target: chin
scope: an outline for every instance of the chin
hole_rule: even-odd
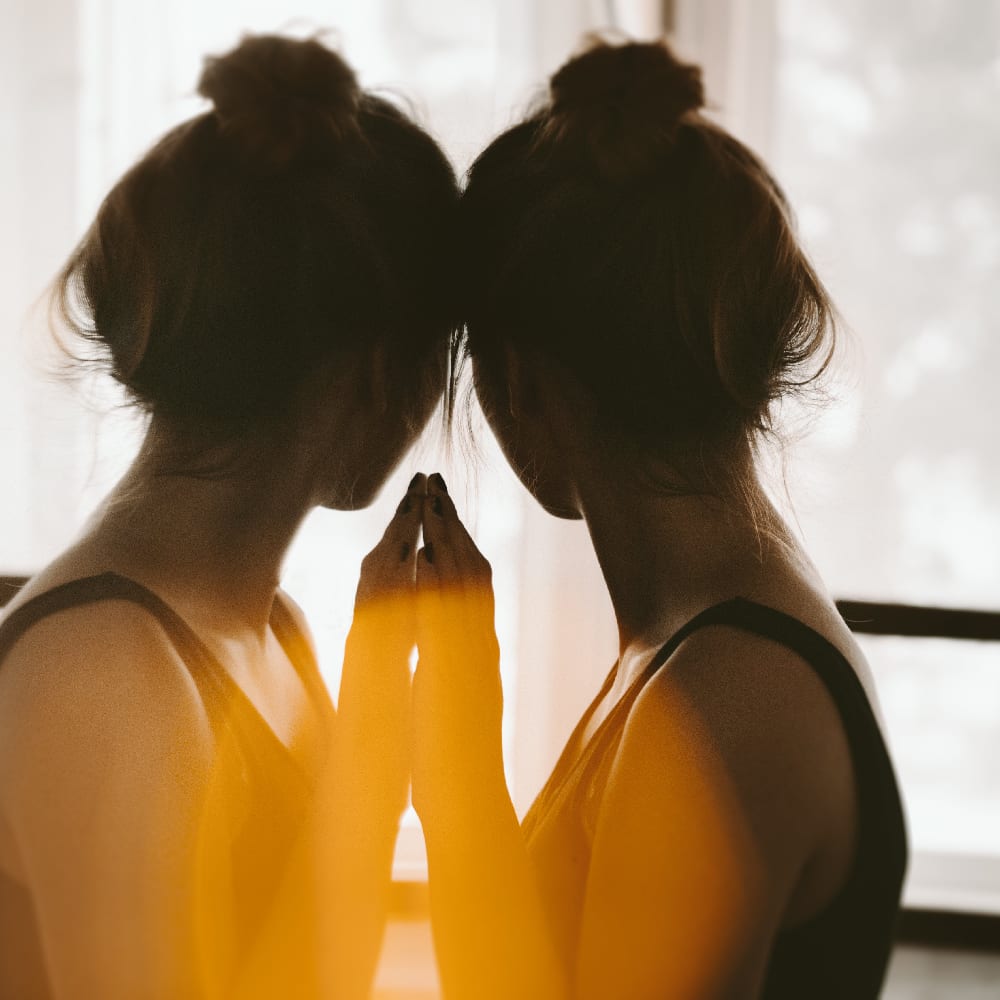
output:
[[[356,473],[354,481],[349,484],[343,481],[326,483],[321,489],[317,505],[329,510],[356,511],[368,508],[377,500],[386,484],[412,447],[415,436],[396,442],[394,447],[375,451],[361,470]]]
[[[336,497],[322,501],[317,505],[323,509],[345,512],[364,510],[371,505],[372,499],[359,501],[356,497],[348,501],[340,497]]]
[[[525,485],[536,502],[551,516],[565,520],[583,520],[583,515],[578,506],[567,497],[554,495],[539,488],[539,484],[535,483],[531,486]]]
[[[547,513],[557,518],[567,520],[583,520],[583,514],[576,508],[567,506],[550,504],[539,500],[540,504]]]
[[[386,480],[384,479],[374,483],[360,479],[353,484],[352,489],[348,491],[341,488],[324,495],[319,499],[318,506],[328,510],[347,511],[358,511],[370,507],[378,497]]]

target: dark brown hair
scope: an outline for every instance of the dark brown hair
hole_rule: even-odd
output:
[[[833,308],[796,240],[785,196],[764,165],[749,149],[699,113],[704,101],[699,69],[679,62],[664,43],[610,45],[599,41],[552,76],[549,100],[526,120],[497,137],[472,166],[462,203],[466,336],[465,349],[491,384],[500,379],[499,345],[533,349],[557,362],[590,393],[602,428],[645,451],[670,458],[688,487],[740,495],[744,484],[734,481],[735,458],[772,427],[772,404],[812,383],[828,363],[833,342]]]
[[[115,185],[58,278],[56,303],[69,326],[100,349],[112,374],[139,405],[160,418],[223,429],[269,419],[284,410],[308,369],[327,358],[383,343],[401,392],[442,391],[447,347],[456,323],[451,291],[458,194],[453,170],[434,141],[397,106],[360,89],[349,65],[315,38],[302,41],[273,36],[250,36],[229,54],[207,60],[198,89],[215,107],[171,130]]]

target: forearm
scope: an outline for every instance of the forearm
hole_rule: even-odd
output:
[[[344,775],[333,797],[329,828],[333,834],[325,847],[322,864],[324,886],[320,910],[320,947],[323,953],[323,996],[343,1000],[369,997],[381,947],[388,911],[393,858],[403,805],[379,794],[380,775],[363,761],[343,761]]]
[[[449,1000],[508,1000],[513,997],[543,1000],[561,1000],[569,996],[568,972],[560,966],[514,808],[502,778],[480,785],[472,794],[453,798],[452,807],[423,822],[428,856],[432,925],[444,996]]]
[[[265,924],[240,975],[234,996],[242,1000],[266,1000],[283,995],[320,1000],[368,1000],[377,963],[386,919],[393,853],[400,814],[376,811],[355,800],[351,805],[352,780],[339,782],[332,776],[317,799],[288,860],[283,878]]]
[[[428,502],[423,520],[424,557],[417,562],[418,647],[421,654],[413,680],[414,752],[412,766],[413,802],[423,824],[428,855],[432,922],[441,980],[447,1000],[564,1000],[569,996],[568,972],[560,966],[522,833],[506,786],[502,755],[502,693],[499,646],[495,635],[491,568],[459,520],[441,477],[428,480]]]
[[[323,996],[346,1000],[369,997],[387,920],[393,856],[401,817],[405,808],[408,771],[409,670],[405,651],[383,648],[384,628],[363,627],[356,621],[348,637],[339,698],[336,733],[331,753],[332,782],[327,785],[324,825],[328,831],[321,859],[323,889],[319,914],[321,933]]]

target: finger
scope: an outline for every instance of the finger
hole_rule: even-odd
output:
[[[439,491],[432,492],[430,486],[424,502],[422,521],[424,540],[424,547],[418,565],[423,561],[433,570],[427,574],[427,582],[442,586],[450,586],[458,583],[460,578],[460,568],[456,560],[455,529],[460,523],[450,497]]]
[[[482,554],[459,516],[442,477],[437,472],[428,478],[428,489],[423,518],[424,537],[434,543],[442,579],[450,583],[458,581],[467,585],[473,581],[490,581],[492,574],[489,563]]]
[[[466,551],[478,550],[472,537],[458,514],[457,509],[448,491],[446,483],[440,473],[434,473],[427,479],[427,497],[425,509],[425,521],[434,521],[434,515],[445,524],[452,544]]]
[[[418,473],[411,481],[407,492],[398,505],[379,542],[363,559],[356,598],[356,605],[412,589],[421,527],[423,497],[427,478]]]
[[[461,672],[472,664],[495,663],[499,657],[494,630],[492,592],[489,585],[441,582],[436,553],[428,562],[426,543],[417,561],[416,574],[416,640],[424,673],[437,677],[450,677],[455,681],[454,670]],[[452,693],[457,693],[460,685]]]
[[[492,633],[494,606],[491,567],[460,520],[442,478],[438,473],[428,478],[428,496],[424,511],[424,529],[425,551],[429,546],[433,556],[432,564],[421,577],[421,569],[427,556],[418,561],[418,592],[436,585],[439,597],[439,603],[422,602],[419,614],[424,623],[434,618],[433,635],[429,626],[424,632],[432,642],[436,636],[451,634],[457,627],[467,629],[470,635],[477,635],[482,631]]]
[[[377,547],[385,546],[403,562],[415,562],[417,545],[423,513],[423,505],[426,492],[426,477],[418,472],[410,482],[406,493],[398,505]]]

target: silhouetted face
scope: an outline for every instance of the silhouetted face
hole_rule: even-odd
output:
[[[376,499],[383,486],[418,439],[437,406],[444,391],[444,366],[433,360],[428,362],[424,374],[412,373],[410,377],[420,383],[386,388],[384,399],[365,391],[358,390],[355,397],[344,406],[343,392],[350,390],[340,386],[341,398],[332,405],[349,416],[341,422],[343,433],[333,427],[325,446],[323,482],[320,486],[320,504],[328,509],[355,510],[366,508]]]
[[[473,362],[473,374],[475,391],[487,421],[508,463],[528,491],[549,514],[562,519],[578,519],[582,517],[576,498],[576,488],[569,457],[571,442],[559,430],[572,415],[560,409],[563,405],[560,394],[540,380],[534,386],[532,392],[546,398],[524,401],[513,414],[507,386],[483,365]]]

